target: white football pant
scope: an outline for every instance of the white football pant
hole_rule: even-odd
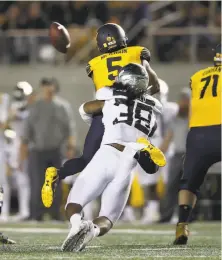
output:
[[[4,174],[3,172],[1,173],[5,175],[4,176],[2,175],[3,182],[2,183],[4,190],[4,198],[2,210],[2,216],[8,217],[8,216],[10,212],[10,203],[11,193],[12,187],[16,187],[18,196],[19,211],[19,215],[23,217],[28,217],[30,213],[30,192],[29,177],[27,171],[27,162],[25,162],[24,169],[24,171],[17,170],[18,166],[19,145],[20,143],[18,139],[15,143],[9,145],[9,144],[5,143],[4,160],[4,168],[2,165],[2,169],[4,169]],[[6,165],[8,165],[11,170],[10,172],[11,174],[12,175],[8,176],[7,175]]]
[[[83,171],[80,173],[73,186],[68,197],[66,208],[69,203],[80,204],[83,208],[90,202],[94,200],[101,195],[101,206],[99,216],[106,216],[113,224],[117,221],[121,215],[128,199],[133,177],[132,170],[135,166],[137,162],[133,157],[136,151],[126,146],[123,152],[118,151],[116,148],[108,145],[102,145],[93,158]]]

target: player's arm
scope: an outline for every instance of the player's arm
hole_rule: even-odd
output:
[[[151,85],[150,92],[151,96],[152,95],[159,92],[160,88],[160,86],[157,75],[153,69],[151,67],[149,63],[150,61],[151,56],[150,52],[147,48],[143,48],[141,52],[140,57],[142,64],[146,69],[149,76],[149,85]]]
[[[84,104],[83,108],[85,112],[85,113],[89,114],[96,115],[101,113],[104,105],[104,101],[100,100],[93,100],[95,101],[90,101]]]
[[[151,67],[148,61],[146,60],[142,60],[142,64],[146,69],[149,76],[149,85],[151,86],[149,90],[151,95],[153,95],[159,92],[160,90],[160,86],[157,75],[153,69]]]
[[[92,121],[92,115],[96,115],[101,113],[102,112],[103,104],[104,106],[104,101],[100,100],[93,100],[95,101],[90,101],[81,105],[79,109],[79,111],[80,115],[84,122],[85,122],[90,125]]]
[[[160,150],[164,153],[166,153],[168,149],[173,138],[173,133],[172,129],[169,129],[163,139],[162,143],[160,147]]]

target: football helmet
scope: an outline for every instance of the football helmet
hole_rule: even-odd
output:
[[[147,92],[149,83],[149,78],[148,74],[146,70],[142,65],[134,63],[129,63],[129,64],[123,67],[116,78],[114,85],[113,84],[114,89],[119,90],[123,90],[127,92],[127,96],[131,99],[139,98],[140,97],[145,93]]]
[[[213,48],[214,56],[214,65],[216,66],[221,65],[222,59],[221,44],[218,44],[214,50]]]
[[[111,52],[116,51],[127,46],[127,42],[128,38],[126,36],[125,32],[122,27],[114,23],[109,23],[102,25],[97,31],[96,42],[97,40],[97,46],[100,52],[103,53],[107,53]]]
[[[17,108],[17,109],[22,110],[24,110],[25,109],[27,104],[27,99],[25,98],[31,94],[32,94],[33,90],[32,86],[27,82],[23,81],[25,82],[21,81],[23,82],[18,82],[14,88],[13,93],[12,91],[12,96],[13,102]]]

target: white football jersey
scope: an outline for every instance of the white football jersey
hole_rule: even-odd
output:
[[[19,152],[20,142],[18,138],[14,138],[13,140],[12,138],[10,142],[7,142],[5,139],[5,143],[4,145],[5,149],[4,149],[6,161],[9,166],[14,169],[16,169],[18,167],[19,163]]]
[[[8,118],[9,110],[10,100],[10,96],[8,94],[4,93],[0,93],[0,123],[3,124],[7,122]],[[4,138],[3,129],[0,129],[0,143],[4,142]]]
[[[119,144],[125,145],[129,143],[136,143],[137,139],[141,137],[149,137],[153,135],[157,127],[156,118],[156,114],[162,112],[162,106],[158,100],[150,96],[143,97],[143,100],[136,99],[129,104],[126,95],[122,92],[113,91],[113,96],[106,100],[103,108],[103,122],[105,129],[102,144],[118,143]]]
[[[20,110],[19,107],[19,103],[17,102],[12,102],[10,107],[10,111],[16,115],[16,119],[12,120],[10,124],[10,125],[12,128],[16,133],[18,137],[20,137],[22,133],[24,121],[25,121],[29,114],[29,110],[27,108],[23,110]]]

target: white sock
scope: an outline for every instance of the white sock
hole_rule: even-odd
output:
[[[94,225],[94,236],[97,237],[100,233],[100,227],[97,225],[93,223]]]
[[[159,212],[159,201],[155,200],[152,200],[148,202],[147,207],[148,208],[150,212]]]
[[[71,226],[74,227],[79,226],[81,222],[81,214],[77,213],[77,214],[72,215],[70,219]]]
[[[27,187],[23,186],[21,190],[21,188],[18,189],[18,195],[19,209],[19,213],[23,216],[27,216],[27,218],[30,214],[29,205],[30,195],[30,191],[28,185]]]

